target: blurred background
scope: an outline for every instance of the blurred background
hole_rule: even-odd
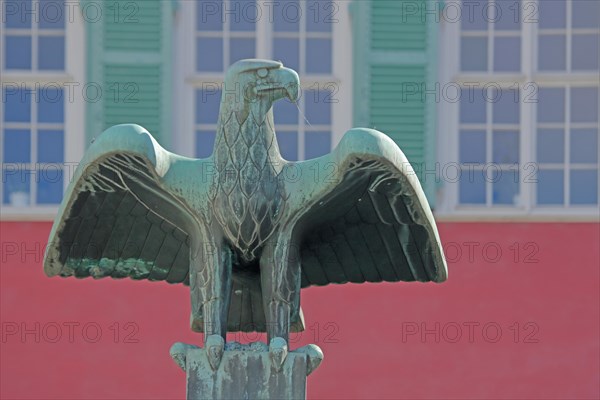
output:
[[[595,0],[486,0],[452,1],[406,0],[274,1],[250,0],[138,0],[128,1],[66,0],[2,0],[0,55],[2,102],[0,109],[1,217],[0,309],[1,313],[0,395],[8,399],[89,399],[185,398],[185,376],[167,355],[172,342],[201,343],[202,337],[189,331],[189,296],[187,287],[148,282],[46,279],[41,264],[52,221],[79,160],[92,140],[113,124],[130,123],[142,125],[169,151],[193,157],[208,157],[212,152],[224,71],[239,58],[278,59],[299,73],[303,89],[297,105],[284,99],[274,105],[277,139],[287,160],[309,159],[330,152],[348,129],[357,126],[376,128],[394,139],[414,166],[436,217],[449,268],[449,281],[443,284],[363,284],[304,289],[301,295],[307,330],[295,337],[293,347],[313,342],[325,350],[325,362],[308,380],[308,398],[600,398],[600,321],[599,94],[600,2]],[[230,340],[255,341],[260,335],[230,334]]]

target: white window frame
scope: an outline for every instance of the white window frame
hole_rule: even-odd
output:
[[[444,177],[444,168],[451,165],[458,165],[459,155],[459,102],[444,101],[443,97],[438,106],[437,158],[440,166],[441,187],[438,193],[437,207],[435,213],[443,220],[553,220],[596,221],[600,220],[600,205],[592,206],[570,206],[566,204],[562,206],[535,205],[536,183],[524,183],[523,175],[528,174],[531,170],[524,170],[528,162],[537,165],[536,156],[537,104],[533,102],[529,103],[523,101],[523,89],[526,84],[533,82],[540,88],[553,87],[581,87],[600,86],[600,78],[598,72],[537,72],[537,23],[522,23],[521,60],[521,71],[517,73],[460,72],[460,49],[461,27],[460,21],[445,21],[442,17],[439,32],[439,64],[445,67],[438,69],[438,79],[441,85],[463,85],[475,82],[480,83],[479,89],[487,82],[496,82],[504,89],[514,88],[517,82],[521,92],[520,111],[520,152],[519,156],[520,188],[520,205],[496,205],[492,206],[480,205],[465,205],[459,203],[459,182],[455,181],[454,176]],[[539,10],[538,0],[522,0]],[[570,21],[565,29],[568,38],[572,33]],[[568,158],[565,162],[565,173],[569,172]],[[568,134],[570,122],[566,119],[567,128],[564,135]],[[455,0],[456,7],[462,7],[460,0]],[[566,53],[568,65],[570,65],[570,53]],[[569,102],[565,98],[565,107],[569,108]],[[493,67],[488,65],[488,71],[492,71]],[[598,198],[600,204],[600,184]]]
[[[1,75],[0,84],[3,88],[12,85],[24,85],[29,89],[42,88],[46,85],[59,85],[64,87],[64,144],[63,191],[66,189],[72,178],[76,167],[84,153],[85,141],[85,97],[81,89],[85,84],[85,31],[83,17],[76,7],[65,7],[65,67],[64,71],[38,71],[36,59],[37,55],[37,39],[32,39],[32,70],[4,70],[4,36],[6,31],[3,26],[3,31],[0,35],[0,67]],[[50,221],[55,218],[59,205],[35,205],[23,207],[12,206],[2,202],[4,185],[0,182],[0,220],[29,220]],[[36,123],[32,121],[32,149],[36,147],[35,139]],[[3,103],[0,107],[0,133],[4,128]],[[36,37],[37,29],[37,24],[33,23],[30,31]],[[0,154],[0,163],[4,155]],[[36,194],[30,191],[30,197]],[[36,108],[34,103],[32,114]],[[36,186],[32,181],[31,186]],[[37,18],[37,14],[31,18]]]
[[[173,70],[174,89],[173,147],[178,153],[191,157],[195,157],[195,134],[196,130],[195,113],[195,92],[206,82],[223,83],[224,73],[200,73],[195,70],[196,50],[195,1],[182,1],[179,7],[175,22],[175,33],[173,39],[173,47],[175,51],[175,64]],[[302,91],[313,88],[327,88],[326,84],[334,83],[338,90],[333,97],[334,101],[331,105],[331,148],[337,144],[345,132],[352,127],[352,62],[352,48],[351,21],[349,11],[349,2],[342,0],[334,1],[337,7],[335,18],[338,22],[332,23],[332,75],[306,75],[299,70]],[[256,57],[271,59],[273,36],[272,24],[268,19],[268,8],[273,7],[272,2],[257,0],[257,6],[263,10],[262,17],[256,23]],[[298,155],[300,160],[304,158],[304,133],[312,128],[305,129],[305,124],[298,124]],[[300,24],[300,60],[303,60],[303,53],[305,34],[305,24]],[[300,0],[300,7],[306,7],[306,1]],[[319,130],[319,125],[314,125],[311,130]],[[225,39],[229,34],[228,30],[224,30]],[[275,125],[276,132],[279,125]]]

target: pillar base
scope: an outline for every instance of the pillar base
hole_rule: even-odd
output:
[[[225,344],[225,349],[219,368],[215,371],[211,367],[204,349],[196,346],[182,343],[175,343],[172,347],[170,353],[175,362],[186,372],[187,380],[187,400],[204,399],[306,399],[306,377],[319,366],[323,358],[323,352],[315,345],[308,345],[288,353],[285,362],[279,372],[272,365],[269,355],[269,349],[267,345],[261,342],[255,342],[245,345],[235,342]]]

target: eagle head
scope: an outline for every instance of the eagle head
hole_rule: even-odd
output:
[[[235,62],[228,70],[225,77],[221,106],[221,111],[228,109],[246,117],[252,108],[258,114],[266,114],[270,109],[274,101],[285,97],[294,102],[298,99],[300,86],[298,74],[294,70],[284,67],[281,62],[257,59],[246,59]]]

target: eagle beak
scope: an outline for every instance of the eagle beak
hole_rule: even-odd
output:
[[[290,101],[294,102],[298,100],[299,94],[300,83],[298,74],[294,70],[283,67],[277,70],[278,75],[280,75],[280,81],[282,84],[282,86],[285,90],[286,94]]]
[[[283,67],[277,69],[271,70],[268,79],[269,83],[256,86],[256,91],[259,93],[268,94],[273,102],[283,97],[288,97],[293,103],[299,98],[299,90],[300,84],[298,75],[294,70]]]

